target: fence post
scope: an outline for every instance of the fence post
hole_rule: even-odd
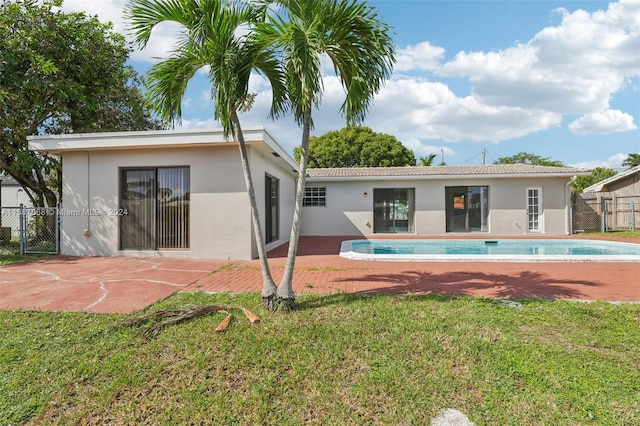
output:
[[[25,219],[24,208],[24,204],[21,203],[19,206],[19,237],[20,235],[19,242],[19,249],[20,255],[24,255],[25,253],[25,244],[26,246],[25,238],[26,238],[25,234],[24,217]]]
[[[606,229],[606,225],[607,207],[606,200],[603,199],[601,202],[601,232],[605,234]]]
[[[60,219],[59,214],[59,210],[56,206],[56,208],[54,208],[55,218],[55,233],[54,237],[55,241],[56,253],[57,255],[60,251],[60,247],[59,246],[60,242],[59,229],[59,221]]]
[[[630,214],[629,222],[630,228],[631,230],[635,230],[635,214],[634,201],[630,201],[629,206],[629,216]]]

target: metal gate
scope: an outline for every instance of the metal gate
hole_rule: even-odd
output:
[[[18,254],[57,254],[59,250],[59,213],[57,208],[40,208],[26,207],[22,205],[18,207],[4,207],[0,209],[0,252]]]

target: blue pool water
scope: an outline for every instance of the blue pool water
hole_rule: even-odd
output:
[[[604,241],[582,240],[544,240],[540,239],[518,240],[507,239],[503,240],[353,240],[342,242],[341,256],[354,259],[375,260],[422,260],[467,261],[473,260],[488,261],[622,261],[640,261],[640,244],[623,243]]]

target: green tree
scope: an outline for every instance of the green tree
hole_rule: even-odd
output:
[[[616,175],[618,173],[614,170],[609,168],[596,167],[589,176],[577,176],[571,183],[572,192],[582,193],[584,189],[599,182]]]
[[[501,157],[494,161],[494,164],[521,164],[534,165],[545,166],[566,167],[563,163],[559,161],[553,160],[547,157],[543,157],[529,153],[521,152],[515,155],[507,157]]]
[[[430,154],[426,157],[420,157],[418,163],[418,165],[423,166],[432,166],[434,161],[437,156],[436,154]]]
[[[282,58],[292,112],[297,122],[302,128],[299,169],[296,191],[296,197],[286,265],[282,280],[275,293],[265,299],[265,305],[272,309],[277,306],[291,306],[295,300],[292,283],[300,229],[302,206],[309,155],[310,131],[313,125],[312,110],[320,105],[323,90],[322,69],[325,56],[345,89],[346,97],[341,109],[349,125],[360,123],[364,118],[374,95],[390,75],[395,58],[395,49],[390,33],[390,27],[380,20],[374,8],[355,0],[263,0],[263,4],[272,6],[268,21],[256,27],[258,37],[266,43],[277,48]]]
[[[51,207],[57,204],[57,188],[50,183],[59,181],[59,160],[55,157],[28,151],[27,136],[81,132],[141,130],[160,128],[161,124],[153,119],[147,111],[137,75],[126,63],[129,53],[123,36],[113,32],[112,27],[82,13],[66,13],[54,10],[62,4],[62,0],[22,0],[14,1],[2,0],[0,4],[0,169],[12,177],[24,188],[34,205]]]
[[[349,126],[337,131],[332,131],[318,137],[310,137],[308,167],[313,168],[356,167],[380,167],[413,166],[416,164],[415,154],[393,136],[374,132],[370,128],[361,126]],[[300,147],[295,147],[294,154],[296,161],[300,161]]]
[[[252,212],[252,218],[263,278],[265,297],[276,291],[276,287],[269,268],[251,172],[249,166],[245,142],[238,114],[251,107],[255,95],[248,92],[249,77],[254,69],[271,81],[273,97],[271,113],[274,117],[284,111],[286,95],[283,75],[273,53],[251,37],[246,30],[264,17],[264,9],[217,0],[131,0],[126,12],[138,44],[144,48],[150,39],[153,27],[168,20],[182,25],[182,33],[171,57],[154,65],[148,72],[148,94],[152,105],[162,118],[174,123],[179,122],[181,117],[181,104],[188,82],[198,70],[208,66],[208,79],[211,84],[214,103],[214,118],[221,122],[226,137],[234,139],[238,142],[242,167]]]
[[[628,155],[628,157],[622,162],[622,166],[630,168],[635,167],[640,165],[640,153],[632,153]]]

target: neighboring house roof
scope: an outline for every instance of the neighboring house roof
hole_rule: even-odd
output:
[[[4,175],[3,175],[1,176],[0,177],[1,184],[3,187],[12,186],[16,186],[20,187],[20,184],[13,179],[12,177]]]
[[[418,166],[396,167],[348,168],[311,168],[307,170],[309,180],[335,180],[368,179],[373,177],[388,178],[408,178],[421,177],[425,178],[462,177],[466,178],[473,177],[528,177],[532,176],[565,177],[572,177],[578,175],[590,175],[590,170],[566,167],[537,166],[521,164],[499,164],[501,165],[451,166]]]
[[[628,169],[613,176],[597,183],[588,187],[582,190],[584,193],[589,192],[602,192],[604,187],[611,184],[640,172],[640,166],[635,166],[635,167]]]

